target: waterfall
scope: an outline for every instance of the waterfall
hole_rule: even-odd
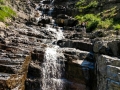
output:
[[[58,53],[57,50],[58,50],[58,46],[54,46],[56,47],[47,47],[45,50],[44,61],[42,65],[42,90],[63,90],[63,85],[62,81],[61,77],[62,79],[62,74],[64,67],[64,65],[63,60],[60,60],[59,57],[64,55],[62,53]]]
[[[59,40],[63,39],[64,38],[62,30],[61,30],[59,26],[57,29],[51,27],[51,25],[47,24],[46,26],[46,30],[51,31],[53,31],[55,34],[56,39]]]
[[[59,47],[55,45],[53,46],[47,45],[47,47],[45,49],[44,58],[41,68],[41,81],[40,79],[41,83],[40,84],[41,90],[63,90],[64,86],[63,82],[64,84],[64,81],[63,76],[65,64],[64,66],[64,57],[63,53],[58,50],[59,48]],[[64,38],[63,33],[60,27],[58,27],[54,28],[54,21],[55,23],[54,19],[51,18],[50,21],[51,19],[51,24],[53,25],[46,24],[46,27],[44,27],[45,31],[49,31],[53,33],[53,34],[56,39],[56,41],[60,40]],[[52,6],[54,2],[54,0],[51,0],[51,2],[48,6],[47,4],[47,7],[49,7],[48,16],[45,15],[45,16],[50,18],[51,15],[54,9],[54,6]],[[43,8],[41,12],[43,12],[44,15],[44,11],[46,7],[46,5],[43,4],[43,1],[41,1],[41,6],[43,6]],[[51,40],[51,43],[55,42]]]

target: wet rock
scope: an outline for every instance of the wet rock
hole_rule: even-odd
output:
[[[31,78],[35,78],[33,79],[37,78],[41,78],[41,74],[40,65],[39,67],[40,62],[31,62],[30,66],[29,64],[28,72],[28,76],[26,77]]]
[[[25,90],[38,90],[40,87],[40,81],[37,79],[32,79],[34,80],[30,79],[25,81],[27,82],[25,83],[26,85]]]

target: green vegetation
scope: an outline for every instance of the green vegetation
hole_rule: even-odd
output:
[[[85,14],[87,15],[79,16],[79,15],[75,17],[77,19],[82,22],[87,22],[87,30],[92,30],[90,29],[94,30],[98,25],[101,20],[100,18],[92,14]]]
[[[107,29],[105,30],[109,29],[120,30],[120,20],[118,20],[114,19],[115,15],[117,14],[116,11],[117,13],[117,8],[116,6],[108,9],[109,10],[97,11],[97,10],[100,4],[98,1],[99,0],[79,0],[76,4],[76,8],[79,10],[80,14],[74,17],[77,19],[81,22],[87,22],[87,31],[92,31],[98,29]]]
[[[4,0],[0,0],[0,4],[4,4],[5,1]]]
[[[5,5],[5,0],[0,0],[0,21],[4,21],[3,22],[8,18],[11,18],[17,14],[11,9],[13,8],[8,7],[10,6]]]
[[[101,28],[106,29],[111,28],[111,26],[113,22],[113,20],[112,19],[108,19],[102,20],[99,16],[92,14],[85,14],[87,15],[79,16],[79,15],[75,17],[77,19],[82,22],[87,22],[87,31],[91,31],[97,29],[97,28]]]
[[[105,19],[103,22],[102,19],[99,23],[97,28],[108,29],[110,29],[112,27],[113,21],[112,19]]]
[[[91,2],[87,2],[86,0],[79,0],[81,1],[77,2],[76,6],[79,10],[79,11],[83,13],[87,13],[91,10],[90,9],[97,7],[98,3],[97,0],[91,0]]]
[[[113,26],[115,30],[120,30],[120,24],[117,24]]]

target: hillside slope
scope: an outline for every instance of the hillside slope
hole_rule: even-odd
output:
[[[79,13],[77,13],[77,17],[75,17],[81,21],[87,21],[88,23],[88,29],[97,29],[95,28],[104,29],[112,29],[119,30],[120,28],[120,19],[119,21],[120,16],[119,18],[120,12],[120,8],[119,3],[120,5],[120,1],[114,0],[80,0],[76,3],[76,7],[79,11]]]

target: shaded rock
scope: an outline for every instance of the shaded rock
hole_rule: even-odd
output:
[[[93,47],[92,43],[80,41],[81,40],[62,40],[58,42],[58,45],[60,45],[60,47],[69,47],[78,49],[88,51],[92,51],[92,47]]]
[[[26,84],[25,90],[36,90],[40,89],[40,81],[37,79],[30,79],[26,80],[25,86]]]
[[[102,41],[97,41],[99,42],[95,42],[93,47],[93,51],[96,53],[98,53],[100,48],[102,47],[103,43]]]
[[[109,42],[108,45],[108,46],[111,50],[114,56],[120,56],[120,41],[111,41],[113,42]]]

